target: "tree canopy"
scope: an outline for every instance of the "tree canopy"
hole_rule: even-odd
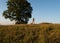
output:
[[[7,11],[6,9],[3,13],[3,16],[7,19],[8,17],[11,21],[15,20],[16,24],[27,24],[29,20],[30,17],[31,19],[32,15],[31,14],[33,9],[32,8],[30,3],[26,0],[8,0],[7,3]]]

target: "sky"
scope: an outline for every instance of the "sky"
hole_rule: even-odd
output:
[[[40,23],[45,22],[52,23],[56,23],[60,24],[60,0],[27,0],[30,2],[33,9],[32,13],[32,17],[29,21],[30,24],[32,22],[32,18],[35,18],[35,23]],[[5,11],[7,8],[6,1],[8,0],[0,0],[0,24],[14,24],[14,21],[11,22],[9,19],[5,19],[2,15],[3,11]]]

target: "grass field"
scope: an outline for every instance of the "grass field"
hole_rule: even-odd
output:
[[[6,26],[8,25],[2,26],[0,26],[0,43],[60,43],[60,24],[51,24],[43,23],[41,24],[31,24],[27,25],[29,24],[26,24],[22,25],[24,24],[18,25],[10,25]]]

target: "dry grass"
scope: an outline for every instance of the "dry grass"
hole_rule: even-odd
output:
[[[31,25],[26,24],[22,25],[24,24],[18,25],[14,25],[4,26],[0,26],[0,43],[60,43],[60,24],[51,24],[44,23],[40,24],[29,24]]]

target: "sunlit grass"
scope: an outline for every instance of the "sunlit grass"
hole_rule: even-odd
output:
[[[0,26],[0,43],[60,43],[60,25],[58,24],[47,24],[43,23],[41,24],[32,24],[28,25],[24,24],[25,25],[21,24],[23,25],[12,25],[6,26],[8,25],[4,26]]]

